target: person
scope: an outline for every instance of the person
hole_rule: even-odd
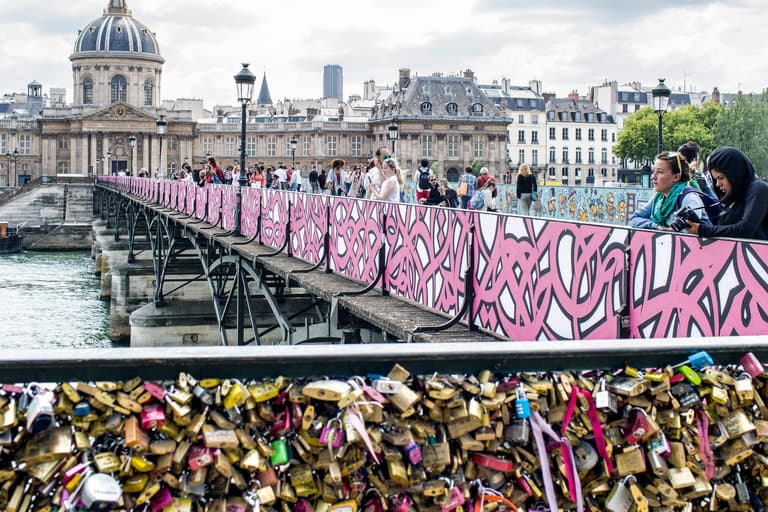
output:
[[[296,168],[292,169],[290,181],[290,190],[296,192],[301,191],[302,179],[300,169]]]
[[[208,162],[210,169],[216,177],[214,180],[212,175],[211,177],[210,183],[217,183],[221,184],[224,183],[225,179],[224,173],[213,156],[208,157]]]
[[[265,188],[272,188],[272,182],[276,180],[276,179],[273,173],[273,169],[270,165],[266,170],[265,179]]]
[[[431,193],[430,179],[433,177],[433,173],[429,166],[429,161],[423,158],[420,162],[420,166],[414,175],[416,203],[423,204]]]
[[[239,164],[235,164],[232,171],[231,178],[231,184],[236,185],[234,186],[239,186],[239,180],[241,172]]]
[[[272,187],[277,188],[284,190],[288,190],[289,183],[288,180],[288,174],[286,169],[280,164],[274,172],[274,178],[276,178],[279,184],[278,187]]]
[[[373,184],[369,184],[368,194],[371,199],[381,200],[389,202],[400,202],[401,185],[397,175],[398,164],[394,158],[389,158],[381,171],[383,179],[380,192],[376,190]]]
[[[690,179],[689,183],[691,187],[697,188],[714,198],[717,197],[713,189],[711,181],[707,179],[710,175],[706,175],[699,171],[699,164],[698,160],[699,152],[699,147],[697,143],[693,141],[689,141],[678,148],[678,152],[683,156],[688,163],[690,172]]]
[[[652,179],[655,196],[631,217],[630,222],[631,227],[672,231],[671,223],[675,220],[675,213],[685,206],[693,210],[703,223],[710,224],[704,204],[700,196],[700,192],[688,186],[689,172],[686,160],[677,152],[663,152],[656,156],[652,175]]]
[[[444,190],[442,186],[438,185],[437,178],[433,175],[428,178],[429,193],[427,197],[419,200],[420,204],[439,206],[447,206],[448,204],[443,192]]]
[[[516,192],[516,196],[518,200],[520,214],[525,215],[529,215],[531,206],[533,202],[533,192],[537,193],[537,182],[535,176],[531,173],[528,165],[524,163],[520,165],[517,179]]]
[[[359,198],[364,197],[365,191],[363,187],[363,179],[362,170],[359,165],[355,165],[351,174],[351,184],[348,193],[349,197]]]
[[[751,161],[744,153],[734,147],[719,147],[709,156],[708,165],[714,183],[725,209],[713,224],[687,222],[686,232],[703,237],[715,237],[719,236],[743,238],[768,241],[768,183],[757,178]]]
[[[370,190],[370,186],[373,186],[375,190],[380,190],[382,180],[380,168],[383,168],[382,158],[389,158],[389,153],[387,147],[381,147],[376,150],[375,156],[368,163],[366,172],[364,178],[364,188],[366,191]],[[370,198],[370,194],[366,196]]]
[[[461,208],[467,209],[468,205],[470,199],[474,193],[477,187],[477,178],[474,176],[472,166],[466,166],[464,174],[460,177],[459,182],[459,186],[466,183],[466,194],[460,197],[461,204]]]
[[[496,185],[495,180],[487,180],[485,185],[483,189],[483,210],[487,211],[494,212],[498,211],[496,193]]]
[[[262,171],[261,167],[257,166],[254,171],[251,175],[250,180],[250,186],[257,188],[265,188],[266,184],[265,183],[265,178]]]
[[[455,189],[451,188],[446,178],[441,178],[439,181],[439,190],[441,194],[445,199],[447,207],[454,208],[458,207],[459,203],[459,199]]]
[[[318,180],[319,176],[315,166],[313,166],[308,176],[311,190],[312,193],[318,193],[319,189],[319,182]]]
[[[334,159],[332,162],[332,170],[326,181],[326,187],[330,190],[332,195],[339,196],[346,196],[345,178],[345,174],[343,167],[345,164],[344,160],[340,159]]]
[[[197,181],[198,186],[202,187],[207,183],[210,181],[210,177],[208,175],[208,169],[209,167],[207,163],[199,172],[198,177],[198,183]]]
[[[494,177],[490,175],[488,167],[482,167],[480,171],[480,175],[477,180],[477,189],[484,189],[488,181],[495,181]]]
[[[318,185],[320,193],[324,194],[326,190],[327,178],[327,174],[325,169],[323,168],[318,176]]]

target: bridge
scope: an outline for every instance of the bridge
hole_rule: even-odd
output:
[[[152,250],[155,281],[154,305],[160,308],[168,297],[168,270],[183,253],[196,255],[208,283],[222,344],[260,343],[261,335],[253,305],[255,295],[263,296],[280,330],[284,343],[324,337],[315,329],[301,329],[280,305],[286,290],[301,290],[326,322],[339,311],[382,333],[383,339],[416,342],[467,340],[581,340],[753,335],[768,333],[768,315],[765,304],[768,287],[768,244],[726,239],[703,239],[681,234],[408,204],[395,204],[351,198],[219,185],[198,186],[193,183],[125,177],[99,177],[97,187],[104,217],[117,238],[121,230],[127,231],[129,260],[135,257],[137,244],[145,243]]]

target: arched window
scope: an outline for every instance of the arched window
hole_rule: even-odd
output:
[[[151,79],[146,79],[144,83],[144,106],[153,106],[153,84]]]
[[[89,76],[83,80],[82,87],[82,104],[93,104],[93,81]]]
[[[125,78],[121,75],[117,75],[112,78],[111,84],[111,103],[120,102],[127,102],[127,83]]]

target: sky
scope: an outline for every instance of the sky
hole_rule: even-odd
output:
[[[373,80],[380,85],[396,83],[399,68],[410,68],[413,75],[456,74],[471,68],[481,84],[508,77],[514,85],[527,85],[531,79],[542,80],[543,89],[562,97],[574,90],[585,96],[589,87],[611,79],[622,83],[636,81],[653,87],[662,76],[670,87],[710,91],[717,85],[721,92],[760,91],[768,85],[768,38],[764,37],[768,14],[768,0],[460,0],[387,0],[261,1],[230,0],[126,0],[135,17],[155,32],[165,61],[162,82],[162,99],[203,98],[205,107],[237,103],[233,79],[245,61],[257,76],[256,96],[264,71],[274,100],[321,97],[324,64],[338,64],[343,67],[344,95],[361,94],[363,81]],[[26,84],[37,79],[46,95],[50,87],[64,87],[72,99],[72,77],[69,59],[79,29],[101,16],[108,0],[46,0],[33,9],[28,1],[0,0],[0,94],[26,91]]]

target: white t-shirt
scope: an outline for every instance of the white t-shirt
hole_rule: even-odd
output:
[[[380,199],[389,202],[400,202],[400,185],[397,179],[397,176],[393,175],[383,181],[382,186],[382,193],[386,192],[389,188],[389,193]]]
[[[295,184],[300,185],[302,184],[302,179],[301,174],[299,169],[294,169],[291,175],[291,184]]]
[[[275,175],[277,176],[279,182],[282,183],[286,181],[287,179],[287,172],[284,168],[280,167],[275,171]]]
[[[381,178],[381,173],[379,169],[374,166],[366,172],[364,176],[363,185],[365,190],[368,191],[369,189],[369,185],[373,185],[373,188],[377,191],[379,191],[382,183]],[[369,192],[366,197],[371,197]]]

